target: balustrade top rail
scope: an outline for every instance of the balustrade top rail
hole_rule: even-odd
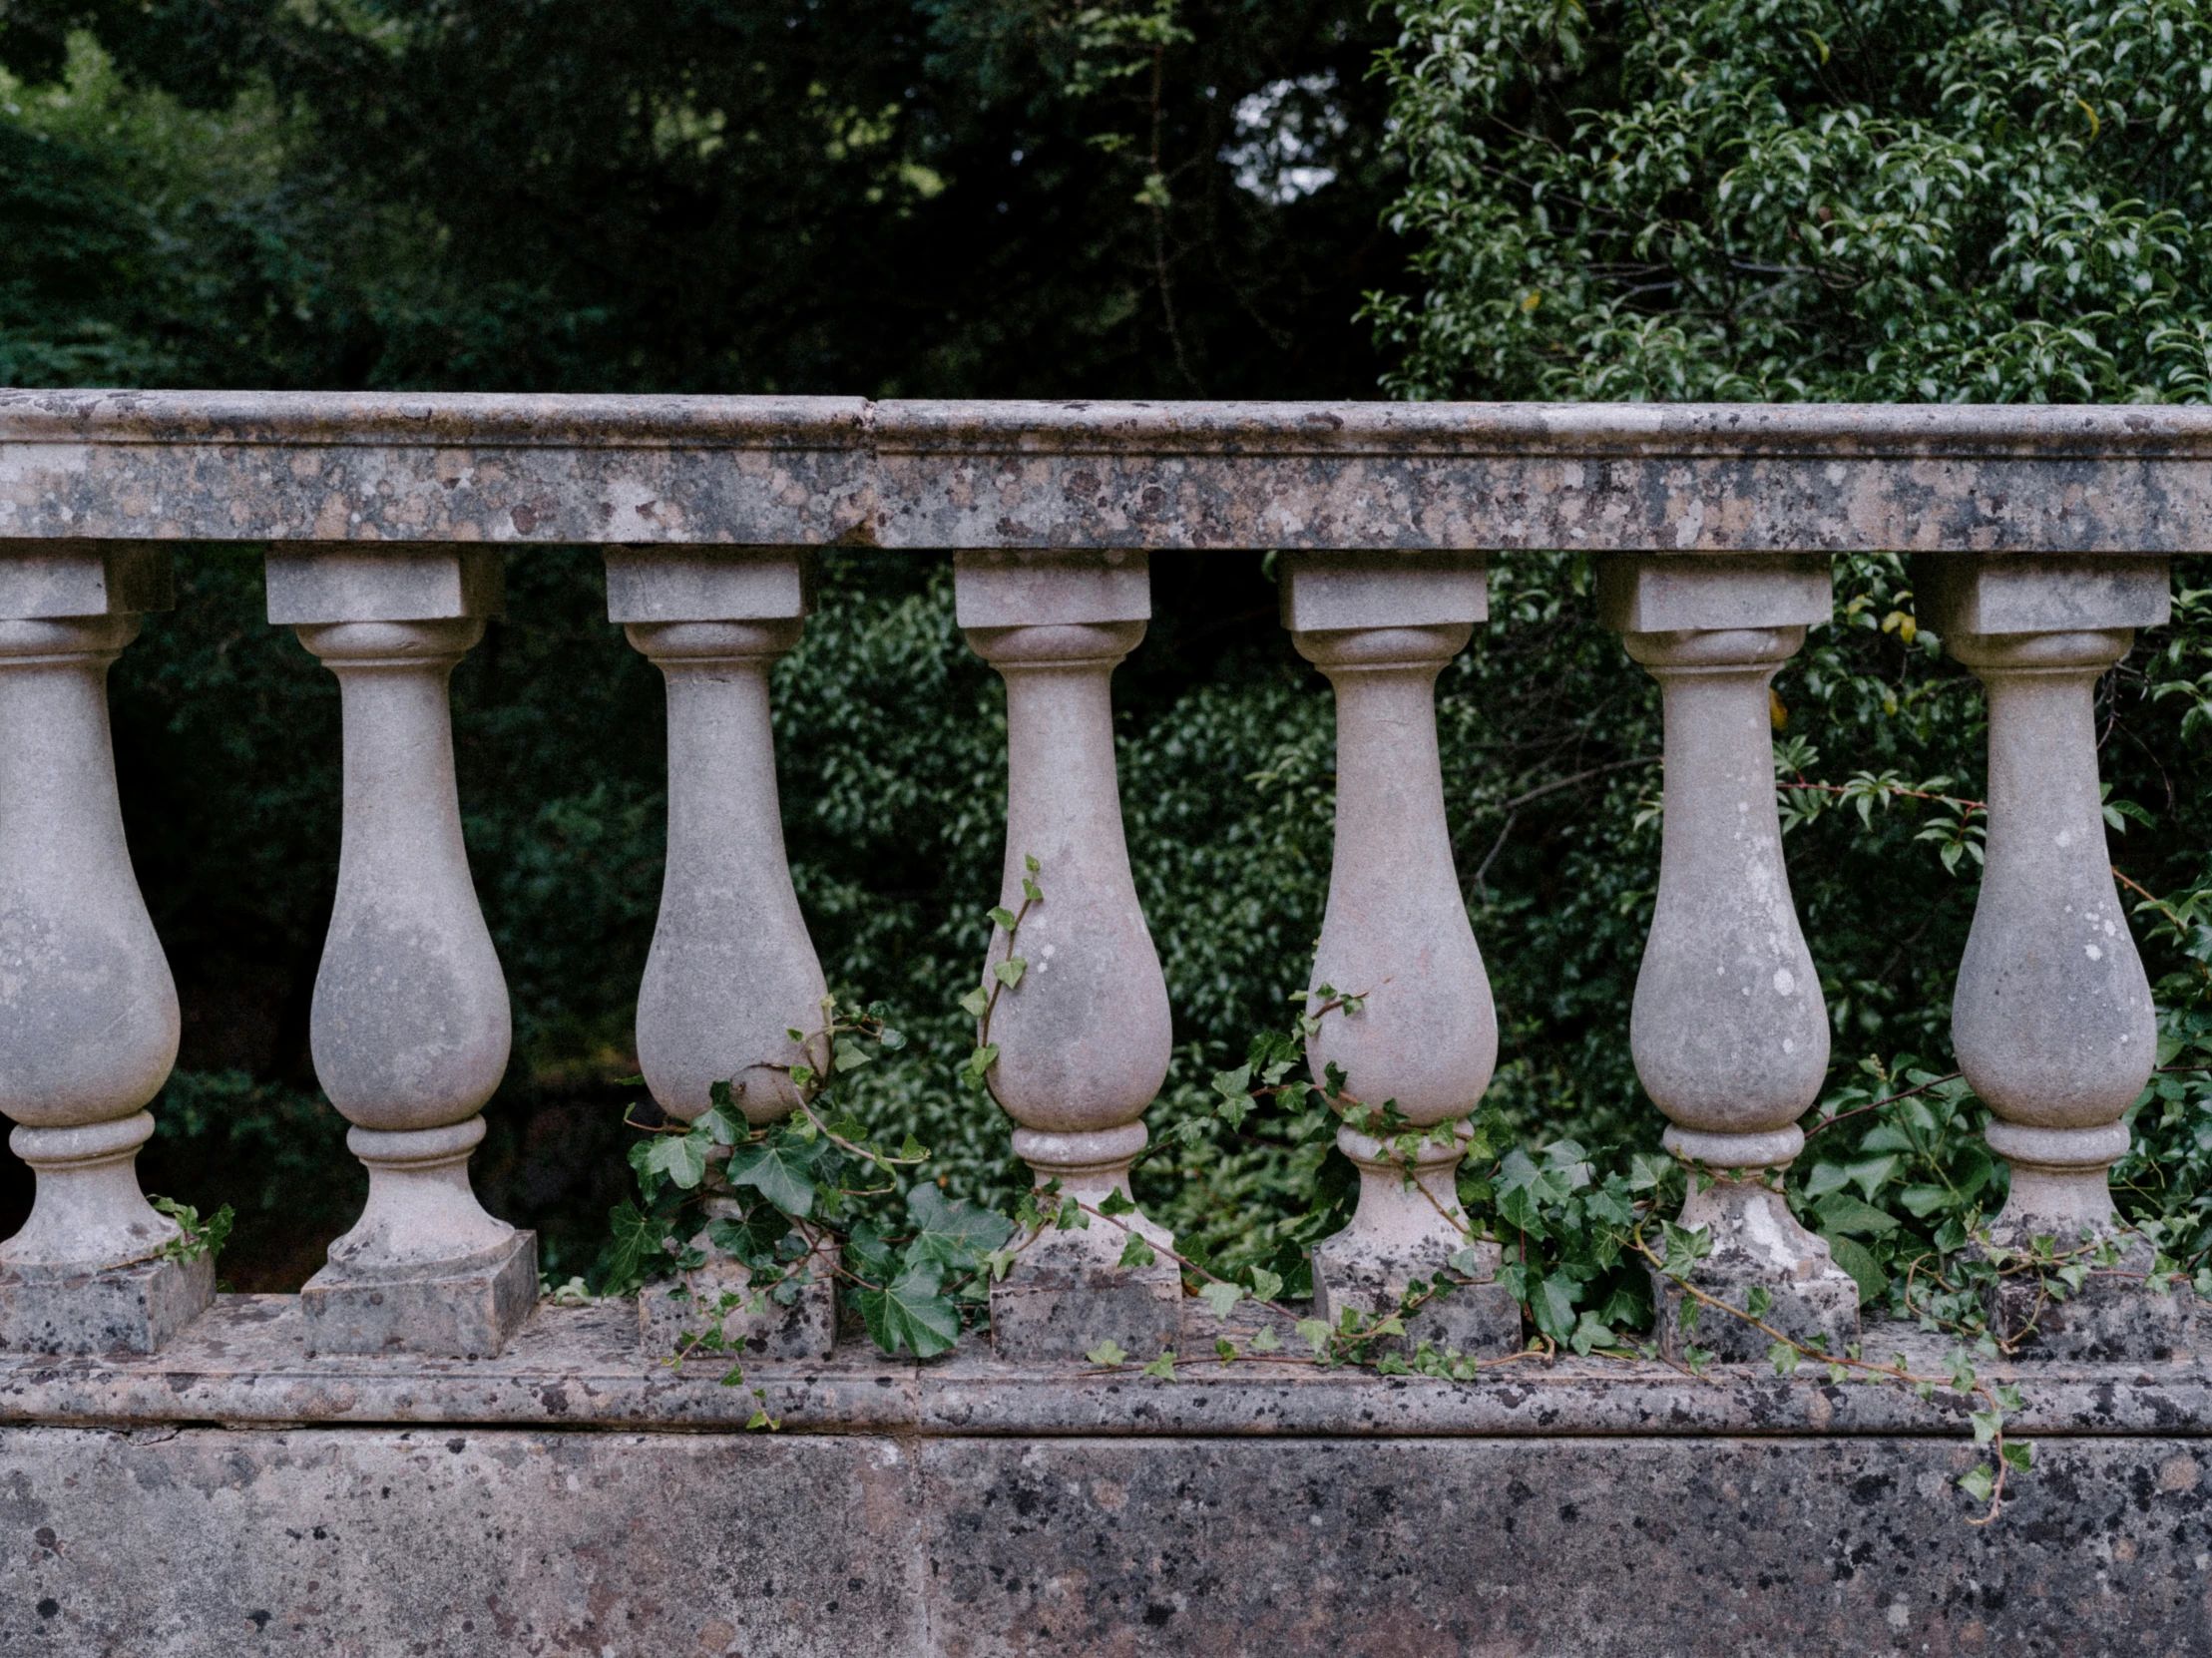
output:
[[[0,539],[327,541],[1200,550],[1268,548],[1447,550],[1557,548],[1655,552],[2186,553],[2212,551],[2212,409],[1889,406],[890,402],[832,398],[85,391],[0,391]]]

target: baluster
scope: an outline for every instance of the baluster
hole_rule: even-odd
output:
[[[339,679],[342,706],[343,824],[336,898],[311,1004],[310,1040],[318,1080],[351,1127],[346,1144],[370,1171],[365,1211],[301,1291],[309,1351],[478,1357],[496,1354],[536,1304],[536,1237],[484,1212],[468,1180],[467,1160],[486,1132],[480,1109],[502,1079],[512,1035],[505,982],[472,885],[458,812],[448,694],[449,674],[501,608],[501,554],[475,546],[270,552],[267,563],[269,621],[287,624]]]
[[[1425,1139],[1412,1160],[1412,1176],[1381,1140],[1344,1125],[1336,1143],[1361,1171],[1358,1207],[1350,1225],[1312,1250],[1315,1316],[1334,1325],[1347,1307],[1369,1315],[1391,1312],[1412,1280],[1434,1280],[1462,1250],[1474,1250],[1474,1280],[1416,1314],[1406,1337],[1473,1354],[1500,1355],[1521,1346],[1520,1306],[1495,1279],[1501,1252],[1496,1242],[1471,1243],[1455,1186],[1470,1114],[1490,1082],[1497,1054],[1497,1028],[1489,984],[1456,874],[1444,799],[1434,708],[1435,679],[1488,615],[1484,556],[1479,554],[1328,553],[1283,555],[1282,616],[1299,652],[1327,675],[1337,695],[1336,829],[1329,898],[1310,985],[1363,998],[1359,1013],[1329,1012],[1305,1046],[1314,1076],[1340,1066],[1350,1095],[1375,1107],[1392,1100],[1413,1128],[1447,1133]]]
[[[2169,616],[2169,577],[2164,559],[2009,557],[1998,560],[1922,557],[1915,566],[1918,614],[1984,684],[1988,711],[1988,824],[1982,885],[1955,992],[1952,1031],[1960,1070],[1994,1115],[1986,1139],[2010,1168],[2010,1191],[1990,1232],[1999,1246],[2022,1249],[2037,1235],[2068,1251],[2123,1230],[2109,1191],[2109,1167],[2130,1145],[2122,1115],[2140,1093],[2156,1062],[2156,1021],[2148,985],[2113,875],[2102,812],[2093,701],[2097,679],[2129,651],[2135,627],[2162,624]],[[2120,1360],[2168,1357],[2194,1307],[2191,1294],[2114,1293],[2111,1280],[2093,1278],[2077,1298],[2043,1307],[2031,1275],[2008,1282],[1996,1300],[1999,1320],[2020,1335],[2032,1319],[2040,1355]],[[2132,1271],[2148,1270],[2150,1250],[2137,1242],[2123,1263]]]
[[[667,855],[660,914],[638,1002],[639,1064],[656,1101],[672,1117],[691,1121],[707,1109],[714,1083],[730,1081],[747,1120],[762,1126],[785,1117],[799,1102],[786,1068],[806,1056],[787,1032],[821,1030],[826,986],[791,883],[779,815],[768,679],[774,660],[796,644],[812,605],[812,556],[797,549],[607,550],[610,618],[664,675],[667,701]],[[724,1339],[753,1354],[779,1358],[827,1357],[835,1336],[834,1243],[810,1238],[817,1252],[796,1301],[788,1307],[741,1302],[721,1320]],[[713,1322],[697,1310],[748,1289],[747,1269],[712,1246],[703,1228],[691,1241],[707,1258],[678,1294],[650,1284],[640,1298],[641,1338],[648,1354],[665,1355]],[[739,1212],[727,1196],[706,1198],[707,1219],[733,1217]]]
[[[1670,1121],[1663,1144],[1678,1156],[1745,1176],[1692,1181],[1680,1223],[1707,1229],[1714,1248],[1691,1276],[1698,1288],[1741,1308],[1755,1286],[1772,1295],[1769,1325],[1838,1353],[1858,1338],[1857,1289],[1822,1239],[1796,1222],[1776,1187],[1805,1142],[1797,1119],[1816,1102],[1829,1064],[1829,1033],[1821,988],[1793,907],[1780,835],[1773,769],[1770,687],[1774,672],[1802,643],[1806,626],[1830,621],[1833,585],[1826,557],[1743,559],[1611,556],[1600,564],[1600,615],[1662,687],[1664,731],[1663,827],[1658,896],[1631,1008],[1631,1049],[1641,1084]],[[1769,1339],[1742,1321],[1708,1311],[1685,1337],[1681,1285],[1654,1271],[1662,1348],[1673,1354],[1688,1340],[1731,1361],[1764,1357]]]
[[[1029,966],[1017,989],[1001,994],[988,1035],[1001,1050],[990,1075],[997,1097],[1017,1122],[1013,1144],[1042,1184],[1058,1179],[1062,1193],[1097,1206],[1113,1193],[1128,1197],[1128,1169],[1148,1139],[1141,1116],[1165,1078],[1172,1034],[1164,982],[1130,877],[1117,791],[1109,683],[1112,669],[1141,638],[1149,616],[1148,562],[1143,552],[1047,553],[961,552],[956,563],[956,615],[969,642],[1006,680],[1009,754],[1008,835],[1000,904],[1021,911],[1028,857],[1036,857],[1042,898],[1022,921],[1015,951]],[[1109,1338],[1131,1353],[1150,1354],[1179,1340],[1180,1271],[1162,1255],[1149,1266],[1120,1268],[1128,1227],[1163,1249],[1172,1236],[1136,1213],[1119,1220],[1044,1234],[992,1290],[993,1341],[1002,1356],[1024,1359],[1075,1358]],[[984,976],[1009,955],[1004,930],[994,929]]]
[[[169,552],[146,544],[17,543],[0,555],[0,1109],[16,1122],[8,1143],[36,1172],[35,1204],[23,1229],[0,1246],[0,1350],[72,1353],[157,1350],[214,1299],[214,1259],[162,1259],[180,1228],[149,1205],[134,1173],[137,1153],[156,1127],[147,1105],[171,1073],[181,1026],[173,979],[134,876],[119,808],[106,696],[107,669],[140,630],[140,614],[173,604]]]

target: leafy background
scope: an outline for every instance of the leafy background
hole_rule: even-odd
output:
[[[2195,6],[1814,0],[1578,5],[1552,0],[1046,5],[1034,0],[667,0],[615,8],[561,0],[6,0],[0,33],[0,383],[1047,396],[2197,400],[2207,389],[2212,59]],[[364,1185],[308,1063],[305,1013],[336,869],[336,684],[262,615],[257,549],[182,550],[179,599],[114,670],[116,733],[134,855],[185,1000],[187,1044],[142,1165],[151,1188],[242,1214],[223,1269],[238,1288],[293,1288],[356,1209]],[[1646,1176],[1659,1124],[1627,1061],[1627,1007],[1656,875],[1656,689],[1593,622],[1586,564],[1542,552],[1493,561],[1493,621],[1440,682],[1439,718],[1460,869],[1499,1000],[1503,1057],[1470,1198],[1534,1238],[1532,1306],[1631,1318],[1636,1278],[1590,1244],[1589,1215]],[[1777,680],[1792,876],[1837,1033],[1831,1113],[1920,1089],[1816,1134],[1796,1195],[1879,1297],[1898,1261],[1994,1206],[2002,1176],[1977,1148],[1981,1108],[1947,1073],[1949,989],[1976,898],[1981,699],[1914,620],[1909,568],[1869,557],[1837,562],[1837,615]],[[1159,559],[1152,632],[1115,681],[1131,859],[1168,979],[1180,1044],[1138,1196],[1205,1259],[1255,1261],[1310,1233],[1321,1146],[1280,1114],[1229,1123],[1205,1086],[1302,983],[1326,888],[1333,780],[1327,687],[1282,638],[1263,557]],[[609,624],[590,549],[511,555],[507,615],[455,676],[461,798],[475,873],[515,998],[518,1045],[475,1170],[492,1209],[539,1230],[550,1273],[584,1271],[624,1190],[631,1010],[659,896],[663,800],[658,677]],[[953,628],[943,561],[842,550],[826,558],[823,608],[775,680],[784,816],[800,896],[833,985],[888,1004],[914,1041],[855,1085],[879,1134],[929,1142],[948,1193],[1005,1203],[1015,1186],[1003,1121],[952,1080],[1001,849],[1003,699]],[[2140,918],[2175,1065],[2212,1059],[2207,850],[2212,847],[2212,568],[2179,561],[2176,611],[2098,690],[2118,868],[2168,907]],[[2125,1198],[2200,1249],[2212,1110],[2202,1074],[2174,1070],[2138,1106]],[[21,1212],[28,1184],[11,1162],[0,1208]]]

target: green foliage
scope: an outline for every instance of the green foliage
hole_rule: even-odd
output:
[[[302,5],[290,0],[11,0],[0,27],[0,384],[180,384],[965,395],[1359,395],[1376,367],[1355,312],[1360,284],[1390,264],[1373,231],[1394,169],[1380,142],[1382,91],[1364,73],[1385,26],[1354,0],[1117,0],[1071,9],[1025,0],[726,0],[592,7],[505,0],[389,0],[373,5]]]
[[[1409,179],[1391,222],[1416,241],[1420,294],[1377,295],[1370,312],[1401,359],[1389,382],[1404,395],[1667,400],[2045,401],[2197,400],[2206,395],[2212,338],[2206,263],[2212,252],[2212,100],[2204,80],[2212,27],[2188,0],[2033,0],[2013,5],[1912,0],[1400,0],[1401,39],[1383,58]]]

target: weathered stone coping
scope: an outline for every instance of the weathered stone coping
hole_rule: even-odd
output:
[[[1920,406],[873,402],[849,398],[560,396],[0,390],[0,538],[817,545],[844,542],[899,548],[1581,548],[1679,552],[1868,551],[2183,553],[2212,550],[2212,409]]]
[[[1961,1436],[1970,1404],[1944,1392],[1926,1404],[1898,1386],[1835,1385],[1809,1373],[1783,1380],[1764,1367],[1719,1367],[1703,1381],[1658,1364],[1593,1360],[1516,1363],[1465,1384],[1291,1365],[1184,1363],[1174,1383],[1061,1367],[1003,1365],[975,1347],[927,1364],[889,1362],[857,1342],[826,1364],[747,1366],[783,1432],[920,1436],[1231,1436],[1356,1438],[1435,1437]],[[634,1312],[626,1306],[542,1307],[503,1357],[490,1361],[304,1355],[296,1297],[225,1296],[170,1349],[159,1356],[0,1360],[0,1424],[295,1426],[474,1425],[488,1427],[724,1431],[742,1427],[759,1405],[749,1390],[719,1387],[720,1363],[695,1361],[679,1373],[639,1356]],[[2031,1365],[2000,1373],[2020,1380],[2026,1407],[2013,1424],[2020,1434],[2212,1437],[2212,1373],[2194,1356],[2153,1366]],[[1910,1331],[1876,1330],[1869,1353],[1904,1352],[1934,1372],[1941,1345]],[[1205,1353],[1218,1326],[1194,1304],[1184,1346]]]

